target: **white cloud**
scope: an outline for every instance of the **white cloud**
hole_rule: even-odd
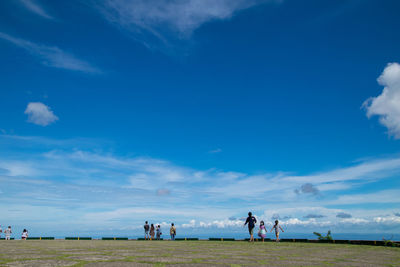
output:
[[[101,73],[101,71],[87,62],[77,58],[72,54],[66,52],[55,46],[48,46],[31,42],[26,40],[14,37],[0,31],[0,39],[6,40],[19,47],[25,50],[34,56],[39,58],[42,64],[51,67],[64,69],[83,72],[92,73]]]
[[[363,183],[370,179],[376,183],[381,179],[397,176],[400,172],[399,158],[395,157],[378,160],[366,160],[345,168],[341,168],[321,173],[299,176],[282,173],[274,174],[268,173],[253,175],[242,173],[221,171],[213,169],[199,170],[177,165],[165,160],[139,157],[118,157],[108,153],[76,149],[81,146],[80,141],[57,142],[41,138],[4,136],[0,136],[0,143],[18,143],[17,147],[23,149],[10,155],[0,155],[0,184],[9,189],[1,194],[11,203],[26,203],[55,206],[65,209],[73,208],[75,212],[80,214],[80,224],[106,225],[110,226],[117,225],[123,227],[128,221],[136,223],[144,219],[161,222],[174,222],[178,225],[184,224],[188,231],[192,228],[223,228],[228,229],[242,227],[244,220],[239,218],[251,211],[268,224],[272,217],[279,218],[282,224],[296,229],[326,227],[333,225],[340,226],[340,221],[350,225],[365,223],[377,224],[372,218],[379,217],[386,218],[388,214],[399,212],[390,207],[372,212],[365,203],[399,203],[400,190],[394,189],[380,191],[376,190],[366,194],[350,185],[357,183]],[[314,191],[311,187],[306,187],[304,191],[310,194],[296,194],[292,191],[307,183],[313,183],[321,193],[317,198],[311,197]],[[338,205],[342,205],[353,204],[343,209],[334,209]],[[167,197],[159,196],[167,193],[164,189],[172,191]],[[49,151],[49,145],[58,149]],[[351,187],[342,187],[343,183]]]
[[[388,190],[382,190],[377,192],[362,194],[354,194],[342,195],[338,197],[339,198],[335,200],[330,204],[354,204],[377,203],[400,203],[400,190],[396,189],[390,189]]]
[[[58,120],[58,118],[49,107],[44,104],[40,102],[30,102],[27,106],[27,107],[24,113],[28,115],[28,122],[39,125],[44,126],[46,126]]]
[[[25,161],[24,162],[18,161],[2,160],[0,163],[0,168],[6,170],[6,175],[11,176],[35,176],[40,175],[40,172],[36,169],[32,163]]]
[[[304,217],[304,218],[309,219],[315,219],[327,217],[325,215],[317,214],[309,214],[305,216]]]
[[[391,224],[400,224],[400,218],[396,216],[389,216],[385,217],[375,217],[374,220],[376,223]]]
[[[355,225],[354,224],[358,225],[363,224],[370,223],[373,221],[362,218],[345,218],[340,221],[340,223],[351,224]]]
[[[36,1],[32,0],[20,0],[21,2],[24,6],[26,8],[32,12],[44,18],[49,19],[53,19],[53,17],[48,14]]]
[[[366,109],[368,118],[375,115],[379,116],[379,120],[381,124],[385,126],[388,130],[390,135],[394,136],[394,138],[399,139],[400,137],[400,64],[396,63],[389,63],[386,67],[381,75],[378,79],[380,85],[384,86],[382,93],[376,97],[372,97],[365,101],[363,105]]]
[[[111,23],[133,34],[135,39],[140,41],[149,48],[155,48],[159,42],[164,46],[170,46],[170,39],[180,40],[189,38],[193,32],[204,24],[211,21],[228,19],[234,16],[237,12],[251,7],[261,3],[274,1],[279,3],[279,0],[172,0],[97,0],[97,8],[105,18]]]
[[[207,222],[205,222],[201,221],[196,227],[208,228],[212,227],[223,228],[240,227],[244,225],[244,221],[239,219],[235,220],[223,219],[225,220],[215,220]],[[195,227],[194,225],[193,227]]]
[[[266,1],[254,0],[176,0],[172,1],[164,0],[105,0],[103,3],[103,11],[106,18],[112,22],[116,22],[123,26],[129,27],[134,25],[146,30],[156,30],[158,26],[166,25],[176,31],[186,36],[190,34],[196,29],[206,22],[217,19],[227,19],[232,17],[236,11],[242,10]]]
[[[182,227],[185,228],[194,228],[196,225],[196,220],[192,219],[194,220],[189,220],[191,221],[187,224],[182,224]]]

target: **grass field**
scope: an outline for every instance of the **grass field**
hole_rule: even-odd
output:
[[[257,242],[253,243],[244,242],[194,241],[104,241],[97,240],[89,241],[67,241],[63,240],[47,241],[0,241],[0,266],[164,266],[168,265],[185,266],[258,266],[262,265],[275,266],[310,266],[314,265],[323,266],[400,266],[400,248],[353,245],[331,244],[288,243]]]

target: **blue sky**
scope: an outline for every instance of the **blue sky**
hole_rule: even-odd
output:
[[[37,233],[54,232],[73,233],[89,231],[141,231],[141,225],[145,219],[166,225],[172,221],[188,232],[198,229],[222,229],[232,232],[242,224],[241,220],[251,209],[259,219],[270,221],[278,217],[291,232],[308,232],[331,229],[335,232],[400,232],[400,94],[399,15],[399,1],[349,0],[326,1],[264,0],[176,0],[172,1],[116,0],[71,1],[17,0],[0,2],[0,184],[1,225],[28,227]]]

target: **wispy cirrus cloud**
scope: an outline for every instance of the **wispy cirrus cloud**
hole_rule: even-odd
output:
[[[97,0],[95,2],[97,8],[107,21],[132,34],[134,38],[140,41],[150,48],[155,48],[160,45],[167,46],[171,46],[171,41],[178,40],[188,39],[196,29],[209,22],[219,20],[225,20],[231,18],[240,11],[262,3],[271,2],[281,2],[278,0],[172,0]]]
[[[220,148],[215,149],[211,150],[207,153],[214,154],[221,153],[222,151],[222,149]]]
[[[69,70],[82,72],[89,73],[101,73],[101,70],[87,62],[78,58],[74,55],[70,53],[66,52],[59,48],[55,46],[50,46],[34,43],[23,39],[17,38],[2,32],[0,32],[0,38],[9,42],[23,49],[32,55],[40,59],[42,64],[46,66],[51,67]]]
[[[51,15],[50,16],[41,5],[39,5],[37,1],[33,0],[20,0],[24,7],[30,11],[46,19],[54,19]]]

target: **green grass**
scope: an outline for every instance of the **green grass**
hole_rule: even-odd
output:
[[[39,240],[30,240],[28,241],[14,241],[10,242],[0,241],[0,266],[16,266],[29,263],[36,263],[35,265],[48,265],[55,266],[74,263],[73,267],[82,267],[90,263],[107,264],[107,266],[117,266],[123,263],[146,263],[155,266],[167,266],[177,264],[189,265],[194,264],[202,264],[231,266],[264,265],[307,266],[311,265],[328,266],[340,265],[363,266],[367,265],[382,266],[398,266],[400,261],[400,248],[351,245],[345,244],[292,243],[288,242],[278,244],[269,242],[262,243],[207,241],[153,242],[149,241],[107,241],[101,240],[81,241],[57,240],[53,241]]]

